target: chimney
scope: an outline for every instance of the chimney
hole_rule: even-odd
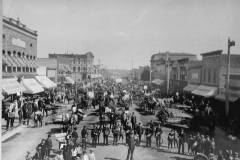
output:
[[[20,21],[18,17],[17,24],[19,27],[20,25]]]
[[[12,23],[13,23],[13,19],[11,18],[9,18],[9,22]]]
[[[34,32],[37,36],[37,31],[35,31]]]
[[[26,25],[22,25],[24,30],[25,28],[26,30]]]

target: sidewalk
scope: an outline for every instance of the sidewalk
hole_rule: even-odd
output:
[[[1,120],[1,134],[3,135],[7,132],[6,128],[7,122],[3,117]],[[10,124],[9,126],[9,130],[11,130],[16,129],[15,128],[20,126],[19,121],[19,117],[17,117],[19,116],[15,117],[14,124],[13,126],[15,126],[11,129],[10,128]]]

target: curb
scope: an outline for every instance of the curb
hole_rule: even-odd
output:
[[[5,130],[2,134],[2,136],[6,134],[7,133],[9,133],[9,131],[13,131],[14,130],[20,126],[22,125],[20,124],[19,124],[15,126],[10,130],[6,131]]]

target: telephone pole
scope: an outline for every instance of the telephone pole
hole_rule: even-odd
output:
[[[167,54],[167,61],[166,59],[167,65],[167,96],[169,93],[169,52],[165,53]]]
[[[235,42],[234,41],[230,41],[230,37],[228,40],[228,61],[227,68],[226,83],[226,107],[225,105],[226,114],[227,118],[229,114],[229,79],[230,75],[229,77],[230,71],[230,48],[231,46],[235,46]]]

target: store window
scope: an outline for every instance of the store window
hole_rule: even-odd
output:
[[[211,82],[211,68],[209,68],[208,71],[208,82]]]
[[[215,68],[214,70],[214,74],[213,77],[214,75],[213,79],[213,83],[217,83],[217,68]]]
[[[206,69],[204,69],[203,72],[203,82],[206,82]]]

